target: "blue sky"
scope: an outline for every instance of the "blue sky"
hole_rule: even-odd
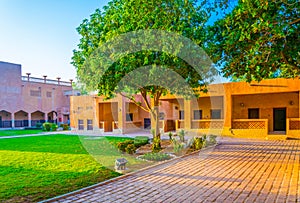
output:
[[[101,8],[108,3],[109,0],[0,0],[0,61],[22,64],[22,74],[30,72],[32,77],[41,77],[46,74],[48,78],[54,79],[59,76],[66,81],[76,78],[76,72],[74,67],[70,64],[73,50],[77,48],[80,37],[77,33],[76,29],[84,19],[89,17],[97,8]]]
[[[109,0],[0,0],[0,61],[22,64],[22,74],[29,72],[35,77],[42,77],[42,75],[48,75],[48,78],[54,79],[59,76],[64,80],[74,79],[76,75],[75,69],[70,63],[72,55],[72,50],[75,49],[79,41],[80,37],[77,33],[76,29],[84,19],[94,12],[96,8],[102,8]]]

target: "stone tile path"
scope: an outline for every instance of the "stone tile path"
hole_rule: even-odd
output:
[[[248,203],[257,202],[300,202],[300,170],[299,166],[300,152],[300,140],[276,141],[259,141],[235,139],[221,140],[222,144],[212,149],[178,159],[110,181],[70,194],[49,200],[46,202],[155,202],[184,202],[188,203],[195,202],[244,202]]]

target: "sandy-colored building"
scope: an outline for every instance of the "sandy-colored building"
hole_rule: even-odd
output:
[[[42,78],[37,78],[31,77],[29,72],[26,77],[21,75],[21,65],[4,62],[0,62],[0,71],[1,69],[0,80],[0,128],[28,127],[37,125],[35,123],[42,123],[46,121],[52,122],[63,123],[69,122],[70,95],[74,95],[74,91],[72,89],[72,81],[68,82],[62,81],[58,78],[55,80],[49,80],[46,75]]]
[[[208,93],[202,94],[199,99],[186,100],[181,97],[177,97],[173,95],[167,95],[161,98],[160,105],[160,124],[161,130],[165,132],[175,130],[184,129],[191,132],[211,134],[220,134],[241,137],[271,138],[276,136],[287,137],[295,137],[300,138],[300,79],[279,79],[273,79],[265,80],[258,83],[235,82],[220,84],[216,84],[208,86]],[[136,130],[147,129],[151,127],[151,121],[149,113],[145,112],[127,99],[119,95],[114,99],[105,101],[101,97],[95,96],[77,96],[71,97],[71,126],[76,129],[83,130],[92,130],[108,132],[118,132],[125,133],[129,131]],[[143,102],[141,96],[137,95],[135,100]]]

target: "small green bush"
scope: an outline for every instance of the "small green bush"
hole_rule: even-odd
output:
[[[152,152],[158,152],[162,149],[161,146],[160,140],[161,141],[159,137],[154,137],[156,138],[153,138],[152,148]]]
[[[119,142],[117,145],[117,147],[120,151],[125,152],[125,148],[128,146],[123,142]]]
[[[175,153],[179,153],[183,148],[184,147],[184,143],[181,142],[175,139],[171,139],[173,140],[171,141],[173,146],[173,150]]]
[[[43,125],[43,131],[50,131],[51,129],[51,123],[47,122],[43,123],[42,127]]]
[[[134,144],[137,148],[147,144],[149,143],[149,137],[145,136],[136,136],[134,139]]]
[[[209,141],[209,145],[213,145],[217,143],[216,138],[218,137],[215,135],[209,135],[208,138],[209,136],[208,143]]]
[[[202,141],[203,145],[202,148],[206,147],[207,145],[207,136],[205,135],[202,136]]]
[[[134,145],[134,140],[127,140],[123,142],[119,142],[117,145],[117,147],[120,151],[125,152],[126,152],[126,150],[127,146],[131,144],[132,145]]]
[[[136,152],[136,148],[134,144],[128,144],[126,148],[125,149],[126,153],[130,154],[134,154]]]
[[[151,161],[161,161],[168,160],[172,158],[170,155],[163,153],[156,153],[150,152],[152,153],[147,153],[141,156],[140,157],[140,158]]]
[[[184,142],[185,141],[185,137],[186,133],[184,130],[180,130],[178,133],[178,135],[180,139],[181,142]]]
[[[134,140],[127,140],[123,142],[127,144],[127,145],[130,144],[134,144]]]
[[[69,125],[67,124],[62,124],[62,126],[60,127],[62,127],[64,131],[69,130]]]
[[[51,129],[52,131],[56,131],[58,127],[57,124],[53,123],[51,125]]]
[[[170,140],[172,140],[173,136],[172,132],[170,132],[168,133],[169,139]]]
[[[193,140],[192,144],[190,148],[194,150],[200,150],[203,146],[203,138],[201,137],[194,137]]]

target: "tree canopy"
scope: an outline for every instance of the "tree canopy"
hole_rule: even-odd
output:
[[[80,42],[72,58],[72,64],[76,67],[78,80],[86,85],[89,90],[98,90],[99,94],[111,98],[117,93],[128,93],[133,102],[139,105],[130,94],[140,93],[143,97],[146,104],[146,109],[150,112],[153,119],[156,123],[155,135],[159,140],[158,123],[158,114],[159,98],[167,92],[190,96],[191,92],[184,88],[180,81],[184,81],[186,86],[192,88],[192,94],[198,96],[199,92],[194,90],[205,91],[205,86],[216,73],[215,69],[211,67],[209,57],[198,48],[203,45],[205,37],[204,28],[209,16],[203,8],[203,5],[196,0],[112,0],[102,11],[98,9],[76,29],[81,36]],[[152,104],[149,100],[149,96],[154,100]]]
[[[296,0],[239,0],[237,6],[228,14],[224,18],[216,21],[213,26],[208,27],[208,32],[206,48],[213,61],[221,68],[225,77],[231,77],[237,79],[243,79],[249,82],[253,80],[259,81],[266,78],[279,77],[294,77],[299,76],[300,72],[299,58],[300,56],[300,40],[299,36],[300,12],[300,2]]]

